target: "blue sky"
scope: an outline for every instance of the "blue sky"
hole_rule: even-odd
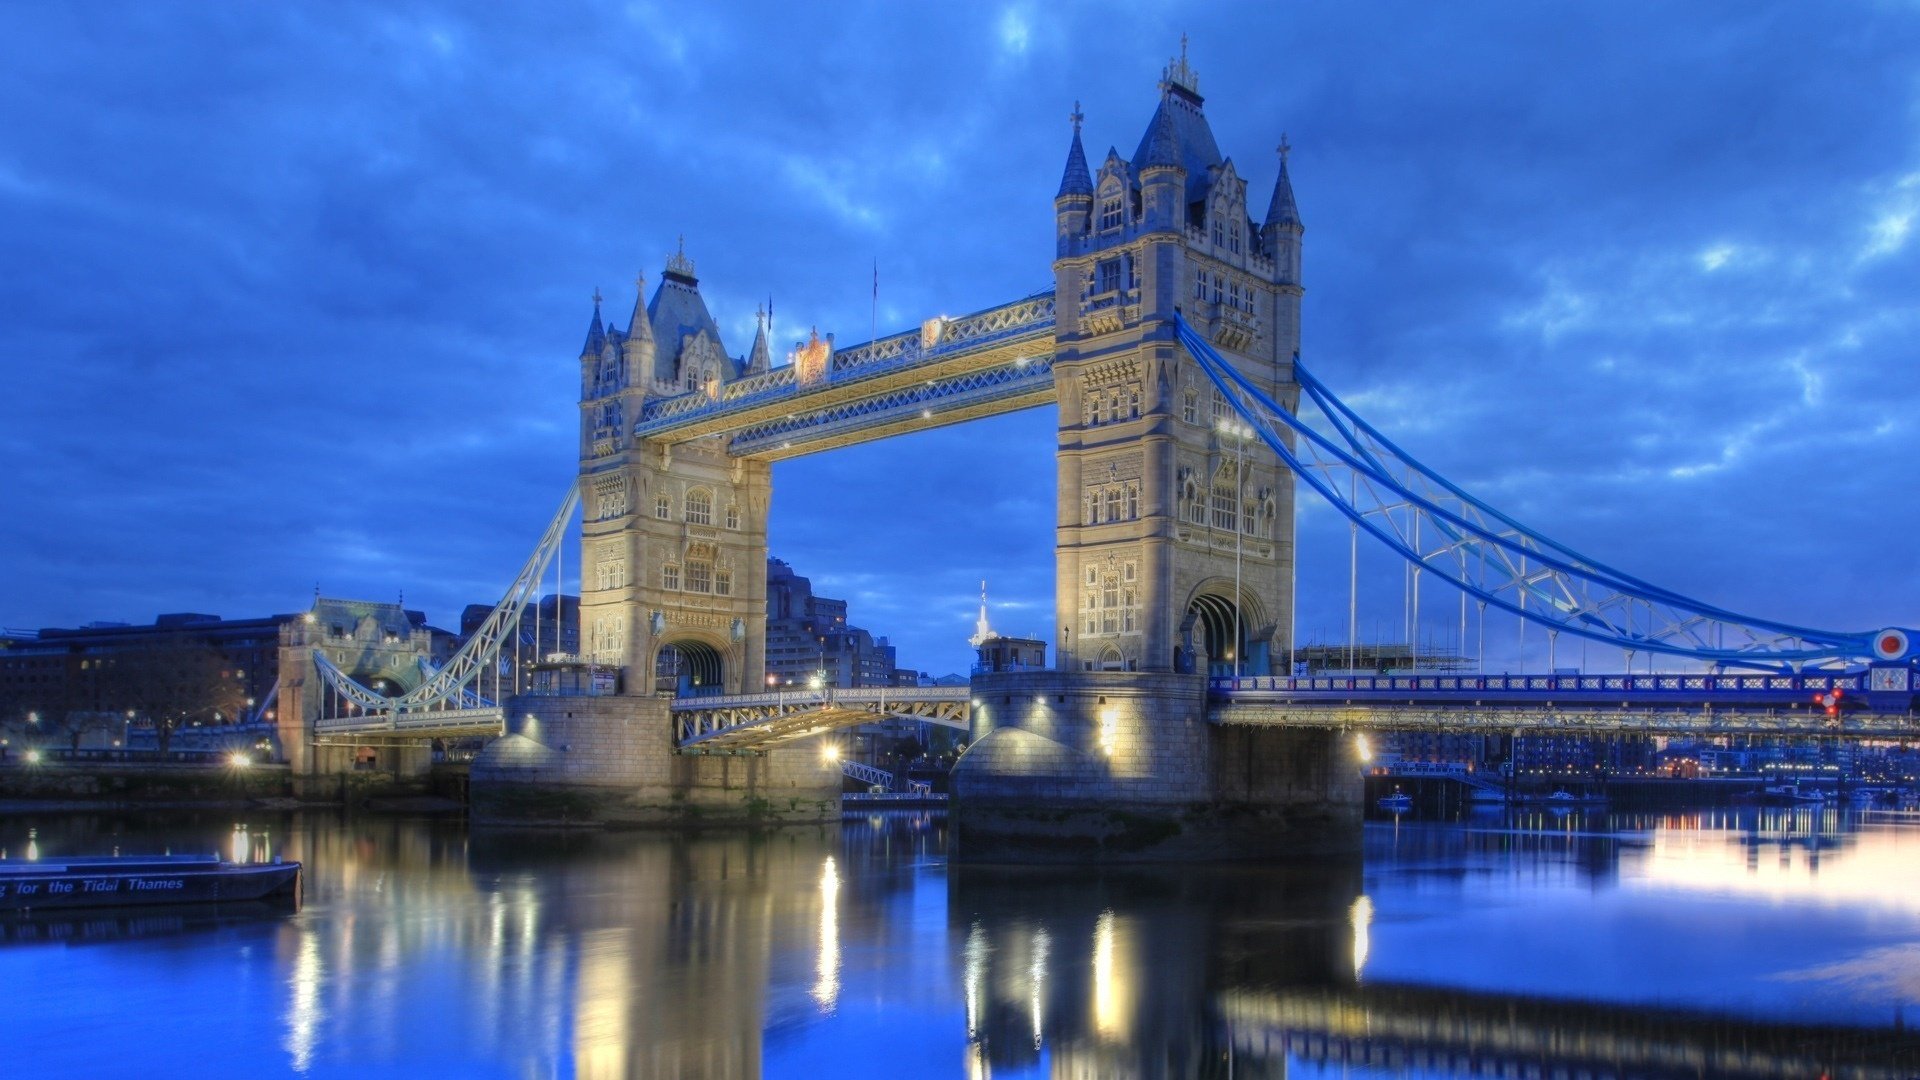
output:
[[[0,348],[8,392],[0,397],[0,624],[27,628],[195,609],[240,616],[301,609],[312,594],[406,599],[443,625],[507,584],[574,471],[577,352],[597,286],[624,317],[635,273],[657,274],[681,234],[731,352],[746,352],[756,304],[772,295],[782,344],[815,325],[849,343],[867,337],[872,266],[879,261],[882,332],[994,304],[1050,284],[1051,211],[1076,99],[1084,105],[1089,154],[1132,149],[1153,109],[1157,75],[1186,32],[1217,138],[1263,201],[1284,130],[1306,230],[1303,358],[1365,415],[1433,466],[1560,539],[1661,585],[1759,615],[1842,630],[1920,624],[1920,432],[1920,5],[1906,4],[1301,4],[886,5],[40,4],[0,9]],[[961,668],[979,577],[991,579],[1000,629],[1041,632],[1052,622],[1052,420],[1044,410],[776,465],[771,547],[921,668]],[[1345,636],[1346,529],[1326,510],[1303,512],[1300,636]],[[1363,558],[1363,630],[1398,636],[1400,574]],[[1445,634],[1454,599],[1435,590],[1429,633]]]

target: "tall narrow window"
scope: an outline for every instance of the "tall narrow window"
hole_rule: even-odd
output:
[[[1114,292],[1121,288],[1121,264],[1119,259],[1109,259],[1100,262],[1097,266],[1097,282],[1096,291],[1100,293]]]
[[[1237,484],[1230,466],[1222,469],[1216,478],[1211,491],[1212,524],[1215,528],[1233,530],[1238,528],[1239,506]]]
[[[1102,202],[1099,228],[1103,231],[1117,229],[1123,224],[1124,216],[1124,201],[1121,195],[1116,194],[1106,198]]]
[[[690,559],[687,565],[686,583],[687,591],[705,593],[712,591],[712,579],[713,567],[710,561]]]
[[[680,591],[681,583],[680,570],[678,566],[673,564],[665,564],[662,568],[662,588],[671,591]]]
[[[1106,519],[1110,521],[1122,520],[1122,491],[1117,487],[1110,486],[1105,491],[1104,495]]]
[[[714,586],[713,590],[715,594],[724,596],[731,595],[732,583],[732,574],[730,570],[716,567],[713,580]]]
[[[725,527],[731,530],[736,530],[740,528],[740,517],[738,507],[731,503],[727,506],[725,518]]]
[[[1128,520],[1133,520],[1139,518],[1139,492],[1138,483],[1130,482],[1126,485],[1125,496],[1125,515]],[[1128,564],[1128,576],[1131,578],[1132,564]]]
[[[1182,415],[1183,421],[1189,424],[1195,424],[1199,423],[1198,404],[1198,396],[1195,390],[1189,389],[1183,392]]]
[[[655,507],[655,515],[657,519],[664,520],[670,519],[671,513],[671,505],[669,497],[663,494],[656,498]]]

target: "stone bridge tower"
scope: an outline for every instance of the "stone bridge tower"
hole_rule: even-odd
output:
[[[1066,670],[1173,672],[1270,674],[1284,669],[1291,629],[1294,511],[1292,474],[1238,422],[1237,415],[1178,343],[1173,317],[1179,311],[1239,370],[1285,404],[1293,403],[1292,362],[1299,349],[1301,231],[1282,146],[1279,176],[1263,222],[1249,217],[1246,183],[1229,157],[1223,160],[1203,111],[1197,78],[1183,56],[1164,71],[1157,108],[1131,160],[1111,149],[1093,170],[1082,147],[1079,112],[1056,204],[1056,376],[1059,404],[1057,582],[1058,654]]]
[[[648,398],[694,392],[717,396],[727,382],[767,370],[770,361],[764,320],[746,358],[730,358],[699,290],[693,262],[677,251],[650,301],[641,282],[626,330],[603,325],[597,300],[581,359],[580,483],[583,509],[581,651],[597,662],[620,665],[624,694],[752,691],[764,670],[766,525],[771,489],[769,463],[728,455],[723,435],[676,445],[635,438],[634,427]]]
[[[1332,732],[1219,727],[1207,722],[1207,674],[1265,674],[1285,668],[1293,601],[1293,477],[1262,444],[1249,442],[1234,411],[1179,343],[1174,316],[1181,315],[1242,373],[1284,405],[1298,398],[1292,369],[1299,345],[1301,228],[1282,146],[1279,176],[1262,221],[1249,216],[1246,182],[1215,145],[1194,73],[1183,56],[1165,68],[1153,117],[1130,160],[1112,150],[1092,169],[1082,146],[1079,112],[1055,205],[1057,249],[1054,375],[1058,400],[1057,671],[980,674],[973,679],[973,742],[953,771],[954,822],[961,859],[1278,857],[1351,853],[1358,848],[1360,780],[1351,742]]]

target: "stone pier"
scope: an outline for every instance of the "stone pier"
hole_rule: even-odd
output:
[[[955,857],[967,861],[1290,859],[1354,855],[1359,851],[1362,784],[1354,743],[1337,733],[1225,727],[1207,723],[1204,677],[1161,673],[1044,671],[983,674],[973,679],[973,741],[952,774]]]
[[[774,825],[839,822],[841,770],[812,744],[760,754],[691,755],[674,752],[669,698],[656,696],[610,695],[602,696],[523,696],[507,700],[507,735],[489,744],[472,765],[470,787],[471,816],[476,823],[584,826],[605,825]]]

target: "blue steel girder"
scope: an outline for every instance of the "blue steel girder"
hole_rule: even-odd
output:
[[[1054,318],[1054,294],[1046,291],[962,317],[931,319],[919,329],[834,351],[824,369],[806,380],[793,363],[722,385],[715,394],[691,392],[649,402],[632,428],[635,437],[674,443],[715,435],[729,436],[734,454],[774,459],[1044,404],[1054,399],[1051,378]]]

